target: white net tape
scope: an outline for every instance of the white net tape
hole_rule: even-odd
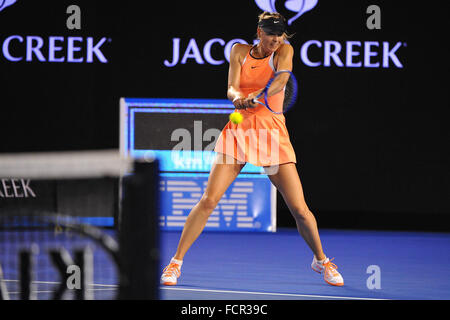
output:
[[[103,150],[99,151],[84,151],[28,153],[14,154],[6,154],[0,155],[0,178],[19,178],[42,179],[89,178],[112,177],[119,177],[129,173],[132,169],[132,161],[130,157],[125,157],[117,150]]]

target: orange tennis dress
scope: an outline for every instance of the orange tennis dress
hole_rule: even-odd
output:
[[[257,104],[256,108],[235,109],[235,111],[241,113],[243,117],[243,121],[237,125],[230,121],[226,124],[217,140],[214,151],[220,153],[224,153],[242,162],[248,162],[257,166],[272,166],[291,162],[296,163],[296,157],[295,152],[290,141],[289,135],[286,127],[284,114],[274,114],[263,105]],[[253,92],[265,87],[267,83],[273,76],[275,72],[273,61],[274,53],[267,57],[263,58],[256,58],[251,55],[251,48],[242,62],[240,81],[240,91],[246,96]],[[274,111],[278,112],[282,110],[284,95],[284,89],[278,93],[268,98],[269,104]],[[259,100],[264,102],[264,97]]]

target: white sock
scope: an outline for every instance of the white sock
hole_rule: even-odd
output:
[[[325,263],[328,259],[329,258],[326,258],[322,260],[317,260],[316,258],[316,261],[320,264],[321,264]]]
[[[174,258],[172,258],[170,262],[171,263],[175,263],[179,265],[181,267],[183,263],[183,260],[178,260]]]

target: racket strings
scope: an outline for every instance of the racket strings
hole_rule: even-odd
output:
[[[291,109],[294,105],[296,101],[297,97],[297,93],[298,87],[295,77],[291,71],[286,70],[282,70],[277,72],[274,77],[270,80],[262,92],[257,96],[253,100],[254,103],[260,104],[268,108],[272,112],[276,114],[284,113]],[[268,94],[270,88],[274,85],[275,81],[280,75],[285,73],[289,73],[289,77],[287,82],[284,88],[284,97],[282,106],[282,110],[276,112],[277,106],[270,106],[267,94]],[[262,97],[264,98],[264,102],[258,101]],[[275,107],[275,111],[273,108],[271,107]]]
[[[294,85],[291,77],[289,77],[289,79],[285,86],[284,91],[283,110],[283,112],[288,110],[291,105],[293,97],[294,87]]]

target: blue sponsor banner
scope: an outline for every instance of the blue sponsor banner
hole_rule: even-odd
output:
[[[207,99],[121,98],[121,132],[120,147],[123,154],[129,155],[136,159],[159,160],[161,173],[160,180],[161,207],[160,218],[160,227],[165,230],[181,230],[191,210],[201,198],[206,188],[210,171],[217,153],[211,150],[214,142],[211,138],[212,133],[219,134],[228,120],[228,115],[234,110],[234,106],[227,100],[219,99]],[[262,168],[247,163],[233,183],[229,187],[210,216],[205,227],[205,231],[231,231],[276,232],[276,190]],[[180,149],[181,144],[189,147]]]
[[[272,186],[270,180],[263,175],[241,174],[229,187],[206,223],[205,230],[212,231],[275,231],[271,211],[270,201],[272,197]],[[187,217],[193,207],[197,204],[206,188],[208,178],[208,174],[170,173],[162,173],[160,182],[161,202],[163,212],[160,218],[160,226],[166,230],[179,230],[183,227]]]
[[[160,171],[166,171],[201,172],[209,172],[211,168],[217,153],[213,151],[188,151],[166,150],[130,150],[130,155],[136,159],[146,159],[148,160],[156,158],[160,161]],[[243,172],[248,173],[259,173],[263,174],[264,172],[263,168],[247,163],[243,169]]]

